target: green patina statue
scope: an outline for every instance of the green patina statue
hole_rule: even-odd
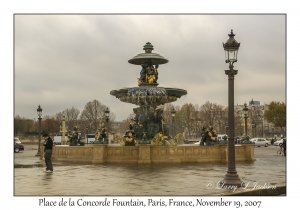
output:
[[[142,144],[152,144],[154,138],[155,140],[157,134],[162,133],[163,136],[167,136],[164,138],[170,140],[170,131],[169,126],[164,123],[163,114],[163,109],[161,108],[153,109],[155,108],[151,107],[147,109],[139,107],[140,108],[134,108],[133,111],[135,115],[135,116],[131,121],[128,130],[125,132],[124,137],[124,141],[120,144],[127,146],[133,146],[137,143]],[[134,141],[130,141],[132,137]],[[166,145],[164,144],[159,144],[162,145]],[[130,132],[131,134],[128,133]]]
[[[141,142],[140,140],[139,144],[150,144],[150,142],[147,138],[146,132],[143,132],[143,136]]]
[[[252,144],[254,143],[249,140],[249,136],[245,136],[242,141],[241,144]]]
[[[203,126],[202,128],[201,139],[200,146],[204,146],[204,142],[206,146],[210,146],[218,144],[217,143],[217,134],[216,130],[214,130],[212,126],[209,126],[209,128],[207,128]]]
[[[81,141],[81,136],[79,132],[78,131],[78,126],[74,126],[73,132],[71,134],[69,130],[69,133],[67,137],[68,137],[69,146],[84,146],[84,142]]]
[[[96,144],[108,144],[108,139],[107,137],[105,128],[102,128],[101,133],[99,129],[96,136],[96,138],[97,140],[93,143]]]
[[[224,139],[218,143],[220,144],[228,144],[227,135],[225,135],[221,138]]]

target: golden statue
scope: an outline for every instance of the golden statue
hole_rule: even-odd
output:
[[[163,134],[164,133],[161,132],[157,133],[154,137],[155,141],[153,141],[152,140],[151,145],[165,145],[165,142],[168,137],[163,135]]]
[[[153,84],[155,80],[155,76],[153,75],[147,75],[147,79],[148,83],[152,84],[152,82]]]
[[[126,141],[130,143],[133,141],[133,137],[131,136],[133,136],[131,132],[129,132],[127,138],[126,136]]]
[[[138,84],[139,86],[142,82],[143,81],[139,78],[137,78],[138,82]]]

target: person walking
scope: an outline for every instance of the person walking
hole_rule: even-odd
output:
[[[272,138],[271,143],[273,145],[275,141],[274,142],[274,138]]]
[[[53,173],[53,168],[51,158],[52,153],[53,141],[49,136],[48,134],[43,134],[44,141],[43,146],[44,144],[44,155],[46,166],[46,171],[44,172],[49,173]]]
[[[286,156],[286,139],[283,139],[283,141],[282,146],[284,151],[282,152],[284,152],[284,156]]]

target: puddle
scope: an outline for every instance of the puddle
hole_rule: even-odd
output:
[[[44,167],[44,165],[42,164],[35,164],[25,165],[21,164],[23,165],[19,164],[15,164],[14,167],[15,168],[31,168],[40,167]]]

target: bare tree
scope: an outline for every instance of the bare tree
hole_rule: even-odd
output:
[[[23,121],[25,130],[23,131],[27,132],[31,132],[34,128],[34,123],[32,119],[24,119]]]
[[[16,115],[14,119],[14,134],[18,134],[23,132],[23,126],[24,128],[23,124],[24,118],[22,118],[18,115]]]
[[[171,113],[174,107],[174,105],[170,103],[166,104],[165,103],[164,108],[163,116],[164,122],[168,125],[169,125],[170,128],[172,128],[172,115]]]
[[[75,108],[72,105],[72,108],[68,108],[63,111],[64,116],[65,115],[66,120],[66,124],[70,130],[71,129],[75,126],[78,126],[78,120],[77,122],[80,113],[79,109]]]
[[[56,113],[54,119],[55,119],[56,133],[56,134],[60,133],[61,129],[63,116],[63,112],[58,112],[60,113]]]
[[[42,131],[45,131],[49,133],[55,133],[56,131],[56,125],[54,116],[51,116],[48,115],[44,116],[41,123],[42,123],[41,128],[42,126]]]
[[[188,133],[188,135],[190,135],[193,127],[194,122],[194,118],[195,114],[196,114],[194,105],[190,103],[187,103],[183,105],[178,112],[177,112],[175,117],[177,126],[181,127],[183,132],[183,129],[187,129]]]
[[[97,100],[96,99],[94,100],[89,102],[85,105],[84,109],[81,113],[80,119],[89,123],[90,131],[96,132],[98,128],[100,128],[101,119],[105,118],[105,114],[104,114],[106,107],[107,106],[105,106]]]

